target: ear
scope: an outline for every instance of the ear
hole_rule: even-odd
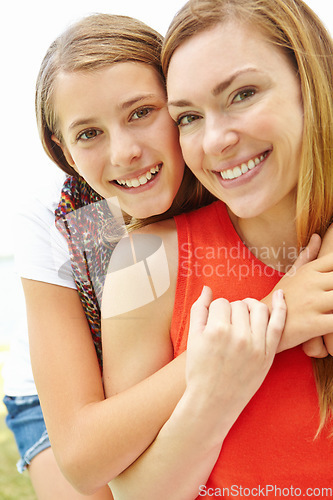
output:
[[[74,161],[66,146],[53,134],[51,137],[52,141],[54,142],[61,148],[66,160],[71,167],[76,171],[77,171],[77,169]]]

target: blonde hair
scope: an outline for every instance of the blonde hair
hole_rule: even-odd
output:
[[[270,41],[285,51],[298,72],[301,88],[304,112],[304,130],[297,193],[296,224],[299,249],[305,247],[311,235],[316,232],[323,236],[332,220],[333,214],[333,47],[332,38],[316,14],[301,0],[190,0],[178,13],[173,20],[165,38],[162,50],[162,68],[166,76],[172,55],[183,42],[196,34],[232,19],[254,25],[256,30],[260,30]],[[331,355],[324,359],[314,360],[314,368],[320,403],[320,431],[333,412],[333,360]]]

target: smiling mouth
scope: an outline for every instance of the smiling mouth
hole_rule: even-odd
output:
[[[161,163],[153,167],[143,174],[138,177],[130,178],[132,179],[119,179],[121,180],[116,179],[114,182],[123,187],[128,188],[136,188],[146,184],[153,179],[160,170],[162,166],[162,163]]]
[[[253,158],[248,161],[241,164],[231,169],[224,170],[220,172],[218,172],[224,180],[231,180],[240,177],[260,164],[267,156],[271,152],[267,151],[259,156]]]

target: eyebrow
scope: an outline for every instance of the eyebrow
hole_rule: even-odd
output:
[[[82,125],[89,126],[87,125],[97,120],[93,117],[89,118],[86,118],[74,121],[69,125],[68,129],[71,130],[75,129],[77,127],[81,127]]]
[[[142,94],[135,96],[131,99],[121,104],[120,107],[122,109],[127,109],[136,104],[147,99],[155,98],[159,97],[155,94],[151,93],[149,94]]]
[[[120,104],[120,109],[125,110],[131,107],[136,104],[138,104],[142,101],[147,100],[145,99],[157,98],[158,96],[154,94],[141,94],[136,96],[135,96],[131,99]],[[89,125],[89,124],[97,121],[97,118],[91,117],[87,118],[85,118],[77,120],[71,123],[69,127],[69,131],[77,127],[79,127],[83,125]]]
[[[228,79],[223,81],[219,83],[212,89],[211,94],[216,97],[229,87],[233,82],[238,77],[245,73],[254,72],[259,72],[256,68],[249,67],[251,68],[245,68],[237,71],[233,74]],[[183,107],[194,105],[191,101],[180,99],[182,100],[170,101],[168,102],[168,106]]]

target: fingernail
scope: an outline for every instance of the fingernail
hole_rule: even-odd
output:
[[[280,300],[284,299],[284,293],[282,289],[279,289],[275,291],[275,294],[277,299],[282,299]]]

